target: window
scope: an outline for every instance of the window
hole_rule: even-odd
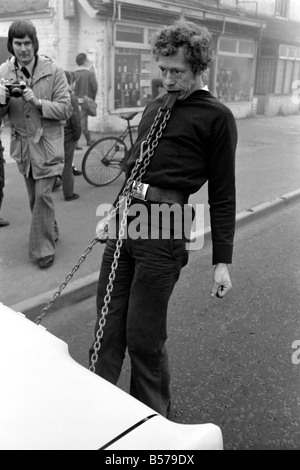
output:
[[[150,53],[149,41],[152,35],[157,29],[124,24],[117,24],[116,31],[114,74],[114,109],[127,108],[137,108],[146,106],[152,99],[152,80],[160,77],[160,72],[155,62]]]
[[[144,42],[144,32],[143,28],[135,27],[130,27],[126,25],[117,25],[116,36],[116,40],[120,42],[140,43],[143,44]]]
[[[231,53],[236,53],[237,43],[237,41],[233,39],[229,38],[220,38],[219,51]]]
[[[277,69],[274,94],[282,94],[287,95],[291,94],[293,81],[300,79],[299,69],[300,55],[300,48],[298,47],[286,45],[279,45],[279,59],[277,65]]]
[[[281,17],[284,18],[288,18],[289,16],[289,0],[276,0],[275,12],[275,16]]]
[[[219,52],[222,53],[234,54],[235,55],[237,54],[243,56],[249,56],[253,57],[254,55],[254,42],[249,40],[234,39],[232,38],[221,37],[220,39],[219,46]]]
[[[252,81],[254,66],[254,41],[222,37],[220,39],[217,60],[216,88],[217,98],[223,102],[248,101],[251,99]]]

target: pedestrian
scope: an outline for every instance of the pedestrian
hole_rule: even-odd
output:
[[[69,86],[69,90],[73,112],[71,116],[66,122],[64,130],[64,143],[65,161],[62,176],[62,185],[64,197],[66,201],[70,201],[78,199],[79,195],[74,192],[74,185],[73,162],[75,147],[77,142],[80,138],[81,134],[81,121],[78,101],[73,91],[74,86],[73,73],[66,71],[65,72]]]
[[[88,129],[88,114],[87,110],[84,105],[83,97],[86,96],[95,101],[98,89],[98,85],[95,73],[92,69],[92,65],[85,53],[79,53],[76,57],[76,61],[78,68],[74,71],[75,83],[75,95],[77,96],[78,100],[81,110],[81,120],[82,132],[86,139],[86,143],[88,147],[93,144],[95,140],[92,140],[90,131]],[[78,145],[76,149],[81,149]]]
[[[103,256],[97,292],[97,307],[96,338],[90,350],[90,370],[114,384],[118,381],[127,347],[131,363],[130,394],[162,415],[169,418],[171,409],[170,374],[166,345],[167,335],[167,310],[170,297],[182,269],[188,263],[188,253],[185,236],[180,236],[174,222],[168,240],[164,235],[164,218],[159,219],[160,226],[151,234],[154,223],[140,229],[141,236],[136,236],[134,213],[146,208],[150,221],[155,209],[167,206],[188,210],[187,202],[190,194],[195,193],[208,181],[208,196],[212,234],[212,252],[213,276],[211,297],[223,299],[232,287],[228,265],[232,263],[233,244],[235,225],[235,154],[237,140],[236,122],[230,110],[222,104],[203,86],[202,75],[212,62],[211,35],[205,27],[181,20],[163,29],[154,36],[152,44],[152,53],[161,72],[166,95],[153,101],[146,107],[139,125],[138,135],[128,162],[127,177],[137,174],[133,168],[144,169],[140,160],[141,148],[145,151],[144,141],[160,108],[164,106],[166,96],[170,98],[173,92],[180,92],[172,109],[170,118],[159,140],[145,172],[141,171],[142,181],[139,185],[129,180],[130,188],[135,189],[121,249],[109,232]],[[120,249],[120,256],[116,264],[115,257]],[[98,233],[100,239],[104,233]],[[103,317],[106,322],[103,329]],[[113,269],[115,276],[110,276]]]
[[[4,157],[4,153],[3,155],[4,150],[1,139],[1,132],[2,128],[1,121],[0,122],[0,209],[1,211],[2,202],[4,197],[4,193],[3,191],[5,184],[5,173],[4,166],[5,162]],[[9,225],[8,221],[0,217],[0,227],[4,227]]]
[[[32,216],[29,243],[29,258],[36,260],[41,268],[47,268],[52,265],[55,257],[55,244],[58,239],[58,229],[55,217],[55,210],[52,198],[52,191],[56,176],[62,174],[64,158],[64,121],[70,117],[72,110],[66,77],[63,70],[49,58],[38,54],[39,46],[36,30],[32,22],[28,20],[15,20],[9,28],[7,46],[12,56],[0,66],[0,78],[2,82],[0,86],[0,95],[6,99],[5,103],[0,106],[0,119],[7,115],[11,125],[11,157],[16,160],[20,173],[24,176],[27,189]]]

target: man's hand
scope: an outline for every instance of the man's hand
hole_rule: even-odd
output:
[[[8,99],[9,99],[9,93],[7,88],[4,84],[4,82],[2,79],[0,82],[0,104],[4,105],[6,104]]]
[[[31,88],[28,87],[27,86],[23,92],[23,98],[26,102],[30,102],[35,106],[38,108],[41,107],[40,104],[40,100],[36,98]]]
[[[211,297],[214,298],[216,297],[221,299],[225,297],[226,295],[232,288],[229,272],[227,264],[221,263],[220,263],[215,266],[213,277],[213,285],[211,293]]]

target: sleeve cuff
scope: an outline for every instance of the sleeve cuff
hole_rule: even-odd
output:
[[[213,249],[212,264],[215,265],[219,263],[232,264],[233,250],[233,245],[228,245],[216,244],[218,245],[213,245]]]

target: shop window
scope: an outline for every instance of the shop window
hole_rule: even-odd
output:
[[[296,61],[294,64],[294,65],[293,82],[297,80],[300,80],[300,61]]]
[[[235,57],[220,57],[218,64],[217,83],[216,90],[218,99],[223,102],[246,101],[250,100],[251,79],[253,66],[253,61],[250,59]]]
[[[285,75],[283,87],[283,94],[288,94],[291,92],[293,73],[293,61],[287,61],[285,69]]]
[[[238,44],[238,53],[241,54],[249,55],[253,56],[254,54],[254,44],[252,41],[248,41],[240,40]]]
[[[277,69],[275,87],[274,94],[280,94],[289,95],[292,90],[292,85],[293,81],[300,79],[299,72],[299,61],[293,60],[288,60],[280,59],[277,65]]]
[[[236,53],[237,45],[237,40],[229,38],[220,38],[219,51],[231,53]]]
[[[252,86],[252,81],[254,62],[254,41],[230,38],[223,37],[220,38],[217,63],[216,84],[217,97],[220,101],[224,102],[247,101],[251,100]]]
[[[117,48],[115,54],[115,82],[114,109],[123,108],[145,107],[152,99],[152,80],[159,77],[159,71],[153,62],[153,60],[148,50],[142,50]]]
[[[116,38],[114,76],[115,81],[114,90],[114,109],[145,107],[153,98],[153,91],[152,80],[160,77],[160,72],[155,62],[150,53],[149,41],[152,35],[158,29],[142,27],[124,24],[118,24],[116,30]]]
[[[283,92],[283,88],[285,71],[285,67],[286,61],[284,60],[279,60],[277,64],[277,69],[275,87],[275,91],[274,89],[275,94],[282,94]]]

